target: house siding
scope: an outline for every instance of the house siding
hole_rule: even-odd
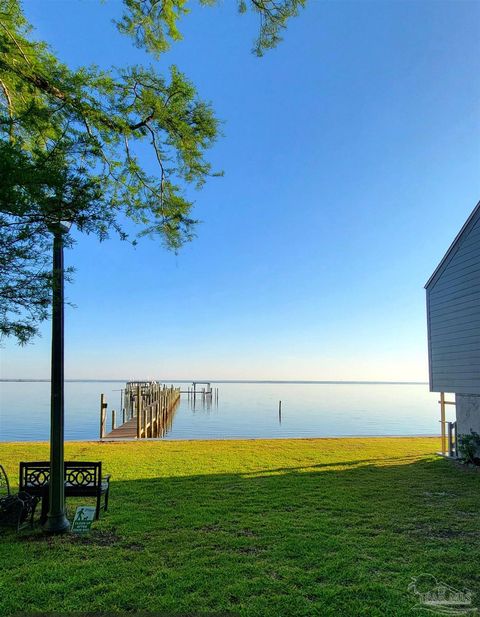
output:
[[[430,379],[430,390],[439,392],[443,391],[474,395],[480,395],[480,212],[465,232],[452,252],[444,267],[427,287],[427,309]]]

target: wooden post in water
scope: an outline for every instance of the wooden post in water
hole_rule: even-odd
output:
[[[156,437],[156,419],[157,415],[156,411],[157,389],[157,384],[154,384],[153,388],[152,405],[152,432],[151,437]]]
[[[149,420],[149,426],[148,437],[153,437],[153,410],[154,404],[152,400],[149,405],[149,411],[148,415],[149,417],[148,422]]]
[[[112,410],[112,432],[115,428],[116,422],[116,412],[113,408]]]
[[[137,438],[141,438],[141,413],[142,409],[141,398],[141,389],[140,385],[137,385],[137,410],[136,408],[137,416]]]
[[[106,425],[105,427],[106,421],[106,414],[107,404],[105,401],[105,396],[102,392],[101,396],[100,407],[100,437],[101,439],[105,437],[106,431],[105,433]]]
[[[168,398],[168,389],[165,385],[164,390],[164,396],[163,415],[163,426],[165,426],[166,418],[167,418]]]
[[[161,433],[162,422],[163,406],[163,388],[159,386],[159,390],[158,397],[159,395],[158,406],[158,435],[162,434]]]

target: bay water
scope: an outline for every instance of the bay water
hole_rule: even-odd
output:
[[[216,382],[211,386],[219,389],[218,403],[197,397],[195,404],[183,393],[171,429],[163,439],[281,438],[387,435],[439,435],[439,415],[438,394],[429,392],[427,383],[279,382]],[[33,381],[1,381],[0,386],[0,441],[49,440],[50,382]],[[65,386],[65,439],[70,440],[90,440],[99,438],[99,409],[101,392],[105,394],[108,404],[107,428],[111,426],[110,413],[115,408],[119,419],[121,390],[126,384],[120,381],[66,381]],[[185,391],[191,382],[172,382]],[[278,401],[282,402],[280,415]]]

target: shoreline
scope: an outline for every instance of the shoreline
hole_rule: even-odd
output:
[[[289,437],[232,438],[180,439],[148,438],[137,439],[135,438],[121,439],[87,439],[83,440],[79,439],[65,440],[65,444],[84,444],[129,443],[169,443],[173,444],[192,443],[218,443],[226,442],[230,443],[235,442],[289,442],[296,441],[300,442],[323,441],[329,441],[366,440],[389,439],[396,440],[441,439],[441,435],[434,435],[430,434],[426,435],[417,434],[415,435],[351,435],[335,436],[313,437]],[[0,447],[4,445],[18,445],[49,444],[49,440],[38,440],[26,441],[16,440],[14,441],[0,441]]]

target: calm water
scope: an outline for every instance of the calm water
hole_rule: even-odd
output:
[[[426,384],[379,384],[313,383],[218,383],[219,399],[218,404],[205,405],[199,398],[194,408],[185,394],[175,415],[172,428],[165,439],[194,439],[312,437],[356,435],[404,435],[439,434],[438,395],[430,393]],[[49,436],[49,383],[31,382],[0,382],[0,440],[46,440]],[[117,382],[66,382],[65,387],[65,439],[97,439],[99,435],[99,399],[102,392],[106,395],[110,410],[120,408],[120,390],[125,384]],[[282,400],[282,413],[280,422],[278,411],[278,400]]]

